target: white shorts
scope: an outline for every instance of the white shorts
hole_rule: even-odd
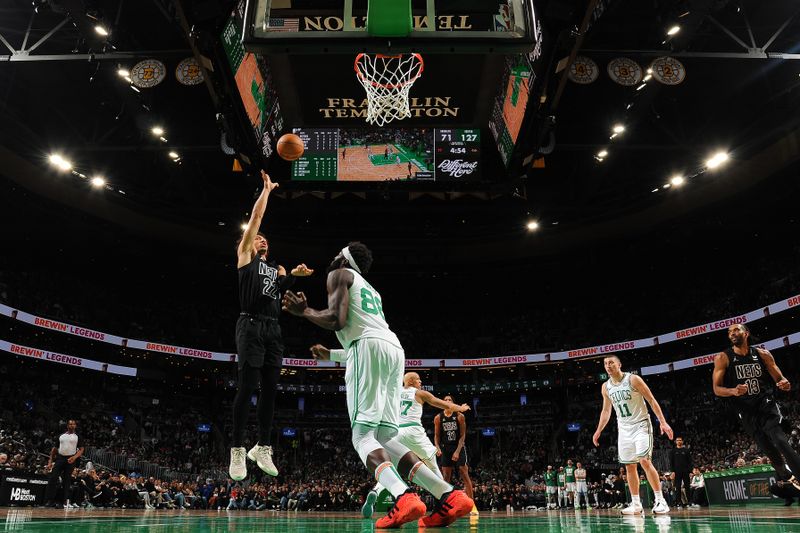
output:
[[[587,493],[588,491],[587,482],[585,481],[576,481],[576,492],[579,493]]]
[[[347,350],[347,363],[345,375],[347,406],[352,428],[357,424],[371,428],[386,427],[397,431],[398,425],[401,392],[405,361],[404,350],[385,340],[374,338],[366,338],[354,341]]]
[[[400,427],[398,438],[399,442],[408,448],[413,452],[421,459],[435,461],[436,453],[436,448],[431,442],[423,427],[418,425]]]
[[[634,425],[618,427],[618,450],[620,463],[627,464],[633,464],[638,463],[641,458],[651,458],[653,447],[653,431],[651,422],[648,418]]]
[[[546,493],[549,494],[556,494],[557,492],[557,487],[553,486],[546,486]]]
[[[576,487],[576,483],[574,482],[567,482],[566,485],[566,489],[565,487],[566,492],[573,492],[574,494]]]

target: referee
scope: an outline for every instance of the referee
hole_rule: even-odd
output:
[[[240,311],[236,327],[236,339],[238,359],[238,388],[233,405],[233,431],[230,454],[229,474],[233,480],[240,481],[247,476],[246,457],[255,462],[268,475],[277,476],[278,472],[273,462],[270,442],[276,391],[281,368],[284,348],[278,318],[281,311],[280,293],[293,285],[294,277],[309,276],[313,272],[303,264],[296,267],[288,277],[283,266],[268,258],[269,247],[266,237],[258,232],[270,194],[279,185],[272,182],[268,174],[262,170],[261,175],[265,186],[253,207],[250,220],[237,247]],[[257,405],[258,441],[248,452],[244,446],[244,434],[249,412],[249,401],[260,383],[261,389]]]
[[[77,422],[71,419],[67,423],[66,431],[60,435],[58,448],[52,447],[47,467],[50,472],[50,477],[45,498],[47,505],[56,506],[54,499],[56,487],[60,479],[63,489],[64,508],[70,508],[69,494],[72,480],[72,474],[75,462],[82,456],[84,449],[76,432]]]

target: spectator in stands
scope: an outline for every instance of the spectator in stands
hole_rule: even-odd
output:
[[[690,483],[690,506],[695,507],[704,506],[708,505],[703,474],[700,472],[699,468],[695,467],[692,473],[692,477]]]
[[[681,507],[683,504],[682,487],[687,492],[686,505],[690,502],[688,486],[690,482],[690,474],[693,468],[692,458],[688,449],[684,444],[684,440],[682,436],[675,437],[675,448],[670,451],[670,463],[675,479],[675,497],[673,502],[675,507]]]

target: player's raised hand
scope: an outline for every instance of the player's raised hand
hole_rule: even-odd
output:
[[[672,440],[674,435],[673,430],[669,424],[665,421],[661,421],[663,422],[660,422],[660,432],[662,435],[666,434],[669,439]]]
[[[599,441],[601,433],[598,431],[596,431],[593,436],[592,441],[595,447],[599,447],[600,446]]]
[[[785,378],[782,379],[776,383],[777,388],[783,391],[788,391],[791,389],[791,385],[789,381]]]
[[[317,360],[330,360],[330,350],[320,344],[316,344],[310,348],[313,358]]]
[[[740,384],[736,386],[736,396],[742,396],[748,394],[749,389],[747,385],[744,384]]]
[[[462,413],[470,410],[470,406],[467,404],[465,403],[455,407],[457,408],[453,410],[457,412],[462,412]]]
[[[313,269],[309,269],[305,264],[300,264],[291,271],[291,275],[298,277],[306,277],[312,275],[314,271]]]
[[[264,182],[265,188],[269,193],[276,188],[279,187],[279,183],[272,182],[270,176],[263,170],[261,170],[261,177]]]
[[[307,301],[303,292],[299,292],[296,294],[289,290],[287,290],[283,296],[282,305],[282,309],[296,316],[302,316],[307,306]]]

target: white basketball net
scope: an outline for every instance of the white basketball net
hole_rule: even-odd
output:
[[[359,81],[366,91],[368,103],[367,116],[366,121],[371,124],[381,126],[393,120],[400,120],[411,116],[409,105],[409,92],[412,85],[421,75],[424,68],[424,62],[421,55],[416,53],[396,55],[368,54],[360,53],[356,58],[354,67]]]

